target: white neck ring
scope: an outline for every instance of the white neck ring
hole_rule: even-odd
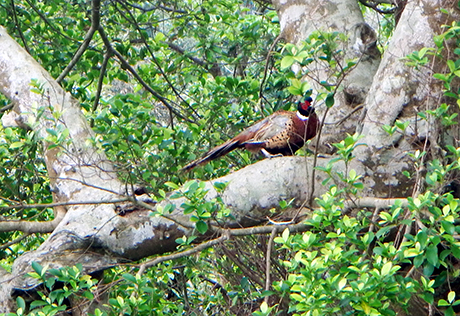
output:
[[[302,115],[298,110],[297,112],[297,116],[300,120],[304,121],[308,120],[309,117],[307,116]]]

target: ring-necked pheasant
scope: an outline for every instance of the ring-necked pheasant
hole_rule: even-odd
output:
[[[314,109],[311,105],[312,99],[309,97],[303,101],[299,101],[297,111],[295,112],[280,110],[261,120],[246,129],[235,137],[212,149],[202,157],[190,163],[181,169],[184,171],[189,171],[197,166],[208,162],[224,155],[237,148],[244,148],[252,152],[261,151],[267,157],[271,157],[278,154],[285,155],[292,155],[305,144],[305,142],[315,136],[319,125],[319,121]]]

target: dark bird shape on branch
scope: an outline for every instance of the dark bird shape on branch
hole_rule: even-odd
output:
[[[298,149],[302,148],[306,141],[314,137],[317,133],[319,121],[314,109],[311,105],[312,99],[309,97],[303,101],[299,101],[297,111],[295,112],[280,110],[261,120],[246,129],[235,137],[212,149],[202,157],[190,163],[181,169],[184,171],[188,171],[198,166],[225,155],[237,148],[244,148],[252,152],[256,152],[261,151],[267,157],[272,157],[275,155],[293,155]]]

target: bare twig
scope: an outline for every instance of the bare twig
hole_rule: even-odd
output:
[[[154,259],[139,265],[134,265],[140,268],[138,274],[140,275],[144,273],[145,269],[151,267],[160,263],[168,260],[172,260],[184,257],[198,252],[210,247],[214,246],[227,240],[232,236],[242,236],[258,234],[267,234],[272,232],[275,226],[257,226],[257,227],[234,229],[222,229],[216,228],[215,230],[221,233],[221,236],[215,239],[208,241],[197,246],[191,249],[169,255],[158,257]],[[291,232],[298,232],[307,230],[310,226],[303,223],[292,225],[276,225],[277,229],[282,229],[282,227],[289,227]],[[263,282],[260,279],[259,285],[264,286]],[[225,251],[225,248],[222,249]]]
[[[12,103],[10,103],[4,106],[5,107],[0,108],[0,113],[6,112],[7,111],[13,108],[14,104]]]
[[[228,294],[227,290],[218,282],[214,280],[208,278],[203,275],[198,275],[198,277],[212,284],[214,284],[213,285],[215,289],[219,289],[226,302],[230,305],[231,303],[231,299]]]
[[[336,122],[326,123],[323,125],[339,125],[341,124],[356,112],[364,108],[364,104],[359,104],[358,106],[354,108],[351,112],[344,117],[337,121]]]
[[[79,60],[88,47],[90,42],[92,39],[95,32],[99,29],[100,23],[100,0],[92,0],[92,20],[91,26],[89,30],[86,35],[82,44],[79,48],[70,62],[56,80],[60,84],[62,81],[76,64]]]
[[[30,54],[30,50],[29,50],[27,42],[22,31],[17,18],[16,8],[15,7],[14,0],[11,0],[11,4],[13,15],[14,22],[17,29],[22,42],[26,51]]]
[[[163,41],[163,43],[164,43],[170,47],[172,49],[182,55],[183,55],[191,60],[196,64],[200,66],[205,67],[209,64],[203,60],[193,56],[187,54],[185,50],[179,46],[171,42],[167,42]]]
[[[62,206],[86,205],[108,204],[111,204],[129,201],[129,198],[120,198],[122,199],[117,199],[105,201],[97,200],[92,201],[92,200],[88,201],[74,202],[58,202],[54,203],[36,204],[25,204],[17,203],[16,205],[8,206],[4,206],[0,207],[0,210],[24,209],[41,208],[46,208]]]
[[[160,9],[169,12],[183,14],[187,14],[188,12],[184,10],[176,9],[167,7],[160,5],[153,6],[147,7],[142,7],[139,5],[134,3],[124,2],[128,5],[144,12],[148,12]]]
[[[269,291],[270,290],[271,282],[270,276],[271,264],[271,255],[273,243],[275,237],[277,233],[277,226],[274,226],[267,244],[266,261],[266,268],[265,275],[266,273],[265,291]],[[264,301],[267,302],[269,297],[270,296],[265,296]]]
[[[344,201],[344,209],[355,208],[374,208],[385,209],[396,203],[401,203],[401,207],[407,207],[408,203],[407,199],[403,198],[381,198],[369,197],[359,198],[360,199],[348,200]]]
[[[384,14],[392,14],[396,12],[397,6],[387,9],[386,10],[378,8],[378,5],[382,3],[380,2],[376,2],[363,0],[359,0],[359,2],[363,5],[372,9],[379,13]]]
[[[164,104],[167,108],[174,112],[175,115],[183,120],[187,121],[192,123],[193,121],[179,113],[168,101],[167,99],[163,97],[147,84],[139,75],[134,69],[124,58],[119,52],[114,49],[105,33],[104,29],[100,26],[98,31],[105,45],[107,50],[117,57],[121,64],[121,68],[128,70],[142,86],[158,100]]]
[[[313,199],[315,187],[315,180],[314,182],[315,176],[315,172],[317,163],[318,151],[321,135],[324,124],[327,114],[330,109],[329,107],[326,107],[326,111],[325,111],[319,126],[318,128],[318,132],[316,136],[315,153],[313,159],[313,163],[311,179],[310,184],[310,190],[309,195],[307,200],[309,205],[311,206],[313,202]]]
[[[222,246],[222,250],[227,257],[242,271],[244,275],[248,277],[248,279],[262,287],[264,286],[264,283],[262,279],[256,274],[254,270],[250,269],[242,262],[238,256],[237,256],[227,248]]]
[[[11,241],[0,246],[0,250],[3,250],[11,246],[20,242],[32,234],[30,233],[26,233],[21,236]]]
[[[63,33],[58,29],[47,19],[46,15],[41,12],[39,8],[36,7],[34,3],[29,0],[26,0],[26,1],[29,5],[40,17],[48,27],[56,33],[59,34],[68,40],[72,41],[76,41],[74,39],[70,37]]]
[[[269,65],[270,60],[272,52],[274,48],[279,41],[282,37],[280,33],[274,40],[269,49],[267,53],[266,61],[264,71],[264,75],[260,84],[259,93],[259,98],[260,100],[263,96],[263,89],[267,76]]]
[[[145,269],[156,265],[160,263],[168,260],[172,260],[180,258],[191,255],[218,244],[223,242],[229,239],[230,235],[229,234],[225,234],[217,238],[206,242],[205,242],[193,248],[183,251],[179,252],[169,255],[158,257],[152,260],[150,260],[140,265],[139,264],[139,268],[138,275],[142,275],[144,273]]]
[[[101,93],[103,84],[103,81],[107,67],[108,62],[111,56],[111,52],[107,51],[104,57],[103,63],[102,63],[99,76],[97,90],[95,95],[95,99],[93,104],[92,111],[95,112],[99,103]]]
[[[380,211],[380,208],[376,207],[375,208],[371,219],[371,223],[369,227],[369,232],[373,232],[374,226],[375,228],[375,223],[377,220],[378,215]]]
[[[182,100],[193,113],[199,117],[198,114],[182,96],[173,85],[164,71],[162,66],[155,56],[155,55],[148,44],[144,36],[144,35],[131,11],[126,7],[125,3],[119,0],[114,0],[122,5],[129,15],[131,17],[130,22],[133,24],[140,36],[153,61],[157,67],[160,72],[162,76],[173,92],[180,100]],[[119,10],[119,12],[123,15],[125,19],[129,21],[129,20],[124,14],[124,13]]]

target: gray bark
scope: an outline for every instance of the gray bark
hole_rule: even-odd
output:
[[[377,38],[373,29],[366,23],[356,0],[333,0],[324,2],[311,0],[290,1],[272,0],[279,15],[282,36],[288,42],[298,44],[303,40],[307,39],[310,34],[315,31],[326,32],[338,32],[347,36],[349,40],[342,44],[345,55],[335,57],[340,66],[333,70],[325,61],[317,61],[306,67],[309,73],[304,79],[309,81],[315,95],[320,91],[325,91],[318,82],[325,81],[332,85],[339,85],[344,90],[336,94],[334,107],[329,110],[322,133],[323,139],[319,149],[325,153],[334,153],[331,144],[341,140],[341,135],[354,133],[360,112],[354,110],[357,106],[363,103],[367,95],[380,62],[380,53],[376,46]],[[343,81],[334,77],[334,73],[346,65],[347,60],[354,60],[358,61],[357,65],[348,73]],[[337,124],[333,124],[352,112],[356,112],[349,119]],[[325,111],[324,106],[319,105],[316,111],[322,115]]]

